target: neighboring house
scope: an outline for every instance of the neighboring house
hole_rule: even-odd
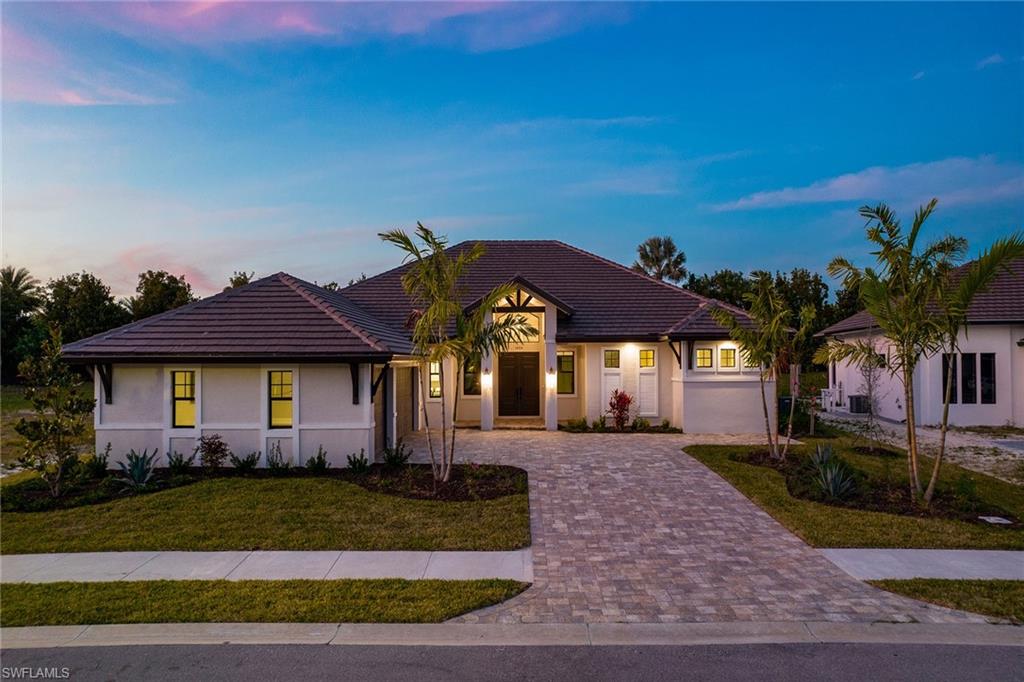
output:
[[[97,403],[95,418],[98,449],[110,442],[115,457],[133,448],[189,453],[200,434],[220,433],[235,452],[263,451],[278,443],[283,455],[301,464],[323,445],[334,465],[344,466],[346,455],[364,449],[371,460],[383,446],[421,427],[425,415],[433,427],[440,426],[440,367],[434,362],[421,377],[407,326],[414,310],[401,285],[405,265],[334,292],[282,273],[63,347],[68,360],[94,366]],[[633,413],[656,424],[664,420],[691,433],[757,433],[764,427],[758,368],[746,366],[741,351],[709,314],[720,304],[558,241],[484,241],[485,255],[471,267],[464,280],[467,309],[498,284],[514,282],[519,288],[493,315],[522,314],[529,318],[539,335],[494,357],[483,357],[458,378],[449,364],[444,372],[448,396],[458,395],[458,423],[483,429],[517,425],[556,429],[559,422],[581,418],[593,421],[606,412],[612,390],[621,389],[635,397]],[[766,392],[774,423],[775,382],[768,382]]]
[[[947,363],[954,361],[953,385],[949,422],[954,425],[1009,425],[1024,426],[1024,258],[1014,262],[994,279],[986,291],[976,296],[967,314],[967,323],[959,338],[960,352],[953,358],[941,353],[921,359],[913,376],[915,395],[915,418],[919,424],[939,424],[942,416]],[[851,397],[865,394],[864,379],[861,369],[848,361],[829,366],[829,388],[826,393],[825,409],[837,412],[850,412]],[[873,339],[879,354],[887,358],[892,354],[891,346],[875,325],[874,319],[867,311],[858,313],[823,330],[819,335],[848,341]],[[903,390],[899,381],[886,370],[881,370],[875,400],[879,416],[898,421],[905,420]]]

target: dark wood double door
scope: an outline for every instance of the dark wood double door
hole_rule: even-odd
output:
[[[499,353],[498,364],[498,416],[540,416],[540,368],[539,353],[523,352]]]

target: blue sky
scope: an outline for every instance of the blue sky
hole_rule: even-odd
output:
[[[101,274],[119,295],[129,293],[139,270],[162,268],[185,274],[201,294],[218,290],[233,270],[286,271],[307,279],[343,281],[395,265],[398,256],[376,238],[378,231],[424,222],[455,241],[478,238],[558,238],[623,262],[632,262],[636,244],[649,235],[670,234],[687,254],[691,270],[811,267],[820,270],[836,254],[867,260],[858,205],[886,200],[906,216],[933,195],[941,199],[929,235],[952,232],[968,237],[974,250],[1024,224],[1024,4],[440,4],[3,4],[3,261],[26,266],[42,279],[83,268]]]

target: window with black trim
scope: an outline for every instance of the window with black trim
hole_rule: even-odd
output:
[[[737,367],[737,352],[735,348],[720,348],[720,353],[719,364],[720,368],[733,369]]]
[[[604,350],[604,368],[620,368],[620,350]]]
[[[977,401],[977,357],[975,353],[963,353],[961,356],[961,387],[962,393],[961,398],[963,404],[975,404]]]
[[[696,362],[696,369],[709,369],[713,367],[713,352],[711,348],[698,348],[695,350]]]
[[[980,353],[980,378],[981,400],[981,404],[996,404],[996,365],[995,361],[996,357],[996,353]]]
[[[575,355],[574,351],[557,351],[557,394],[575,394]]]
[[[428,394],[430,398],[441,398],[441,370],[439,362],[429,362],[429,372]]]
[[[641,349],[639,352],[639,368],[653,368],[655,365],[655,351],[652,349]]]
[[[942,391],[941,400],[944,401],[947,389],[947,381],[951,378],[950,403],[953,404],[957,403],[957,396],[958,392],[957,387],[956,354],[943,354],[942,361]],[[952,369],[952,374],[950,377],[950,369]]]
[[[291,428],[293,424],[293,411],[292,407],[293,391],[293,376],[291,370],[273,370],[268,372],[269,410],[269,428],[273,429],[280,428]]]
[[[171,371],[172,387],[172,428],[185,428],[196,427],[195,380],[195,371]]]
[[[481,395],[481,386],[480,375],[481,360],[478,355],[468,360],[463,370],[463,394],[469,396],[476,396]]]

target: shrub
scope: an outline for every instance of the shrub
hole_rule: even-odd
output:
[[[168,469],[172,475],[177,476],[187,474],[189,469],[193,465],[195,458],[195,453],[187,458],[181,453],[176,451],[167,455]]]
[[[612,416],[614,426],[617,431],[623,431],[628,423],[629,419],[629,412],[633,402],[633,397],[622,391],[615,389],[610,397],[608,413]]]
[[[815,453],[810,456],[810,462],[815,472],[814,479],[820,492],[826,500],[837,501],[845,499],[853,493],[855,486],[855,482],[853,474],[846,462],[834,454],[831,445],[817,445]]]
[[[641,417],[636,417],[632,424],[632,430],[634,431],[643,432],[648,431],[652,428],[649,420],[645,418]]]
[[[663,419],[660,423],[660,429],[666,432],[670,432],[673,428],[669,419]]]
[[[229,454],[229,461],[236,470],[242,473],[253,471],[258,465],[262,454],[260,450],[250,453],[244,457],[240,458],[233,454]]]
[[[329,463],[326,457],[327,453],[323,446],[319,444],[317,453],[305,462],[305,468],[310,472],[316,474],[321,474],[326,472],[329,467]]]
[[[579,418],[577,419],[570,419],[567,423],[565,429],[570,432],[578,433],[587,432],[589,429],[586,418]]]
[[[208,469],[213,470],[219,469],[223,464],[226,459],[230,456],[231,452],[227,444],[219,434],[212,434],[212,435],[200,437],[199,443],[196,447],[196,452],[198,452],[202,466]]]
[[[280,443],[279,441],[273,443],[268,450],[267,461],[268,468],[273,475],[282,475],[288,472],[291,467],[291,458],[285,459],[282,454]]]
[[[112,447],[109,441],[102,453],[97,453],[90,458],[81,461],[81,472],[84,476],[94,479],[104,478],[107,474],[110,454]]]
[[[406,465],[410,457],[411,453],[400,439],[394,447],[385,447],[383,451],[383,462],[387,467],[396,468]]]
[[[358,474],[366,473],[369,469],[369,462],[365,454],[364,448],[358,454],[354,453],[348,456],[347,459],[348,467],[351,472]]]
[[[593,421],[592,426],[592,430],[596,432],[605,432],[607,429],[606,416],[602,414],[598,418]]]
[[[154,470],[154,465],[157,455],[157,449],[151,455],[144,449],[141,454],[132,449],[125,457],[125,461],[118,463],[124,478],[122,482],[124,488],[134,492],[138,492],[144,490],[152,477]]]

